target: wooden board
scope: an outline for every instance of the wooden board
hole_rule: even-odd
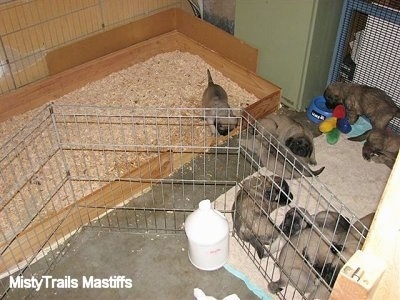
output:
[[[278,109],[280,101],[280,88],[260,77],[254,72],[232,61],[226,59],[222,56],[190,38],[176,31],[173,31],[139,43],[66,70],[42,80],[1,96],[0,97],[0,123],[14,115],[20,114],[42,105],[67,93],[79,88],[92,81],[100,79],[114,72],[146,60],[157,54],[177,50],[186,51],[198,55],[208,63],[219,70],[227,77],[234,81],[240,86],[257,97],[262,101],[262,109],[255,105],[254,109],[264,115]]]
[[[88,38],[55,50],[49,53],[46,58],[48,65],[50,75],[52,75],[83,63],[100,57],[115,51],[120,50],[135,44],[158,36],[168,32],[177,31],[199,43],[205,47],[222,55],[227,59],[239,64],[251,71],[256,72],[258,50],[224,31],[180,9],[173,8],[148,17],[111,30],[100,33]]]
[[[175,27],[174,23],[174,10],[169,10],[137,21],[93,36],[77,42],[55,50],[47,54],[46,58],[50,75],[56,74],[89,61],[133,45],[169,32],[173,31]]]
[[[369,259],[364,259],[355,257],[354,262],[350,262],[343,267],[339,275],[332,292],[331,299],[400,299],[400,292],[398,287],[400,275],[400,220],[398,214],[400,210],[400,204],[399,199],[400,189],[399,185],[400,179],[400,158],[398,156],[380,201],[372,224],[363,247],[362,251]],[[361,279],[357,281],[350,277],[343,274],[345,269],[350,263],[356,268],[360,269]]]

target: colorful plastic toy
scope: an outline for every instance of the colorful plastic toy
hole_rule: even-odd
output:
[[[352,129],[352,127],[349,122],[347,118],[342,118],[337,120],[337,128],[342,132],[346,134],[350,132]]]
[[[352,128],[346,116],[346,112],[344,106],[340,104],[333,109],[332,117],[328,118],[319,124],[319,129],[320,131],[327,134],[327,139],[328,143],[332,145],[338,142],[340,135],[340,131],[346,134],[350,132]]]
[[[334,128],[334,129],[327,133],[327,142],[331,145],[332,145],[336,144],[339,139],[340,135],[340,131],[336,128]]]

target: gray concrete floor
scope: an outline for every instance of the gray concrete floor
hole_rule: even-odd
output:
[[[187,216],[187,212],[173,214],[167,218],[165,213],[156,212],[152,213],[121,211],[117,211],[98,222],[97,227],[86,227],[79,233],[69,240],[60,260],[48,274],[54,278],[66,278],[65,275],[77,280],[80,288],[74,289],[61,288],[55,289],[49,288],[40,290],[32,295],[34,299],[193,299],[193,289],[197,287],[202,289],[207,294],[220,299],[235,292],[241,299],[258,299],[246,286],[242,281],[231,274],[223,268],[215,271],[202,271],[195,268],[189,261],[187,250],[188,241],[183,231],[169,230],[174,234],[152,233],[141,233],[130,230],[124,230],[106,229],[105,227],[124,227],[122,220],[126,219],[127,225],[133,219],[140,223],[147,222],[145,226],[151,229],[152,226],[178,229],[183,220]],[[189,209],[196,208],[199,201],[206,198],[214,199],[232,186],[195,186],[181,190],[164,185],[154,187],[151,193],[133,201],[130,205],[135,206],[145,204],[149,195],[152,199],[164,199],[172,196],[174,200],[174,205]],[[229,156],[225,155],[220,155],[217,160],[213,157],[200,157],[177,172],[179,178],[192,178],[195,171],[199,177],[209,178],[210,174],[204,171],[207,164],[212,164],[211,169],[215,175],[228,180],[236,180],[238,167],[242,175],[250,174],[255,171],[244,161],[240,166],[234,164],[227,168]],[[81,289],[83,276],[94,276],[94,278],[109,278],[114,275],[119,275],[132,280],[132,288],[106,289]],[[287,109],[280,112],[293,116],[301,121],[307,123],[318,135],[317,127],[307,120],[305,113],[297,113]],[[47,262],[43,259],[30,267],[31,274],[40,274],[47,266]],[[10,299],[23,299],[26,291],[17,289],[9,293]],[[230,143],[237,143],[234,138]],[[166,204],[161,200],[161,207]],[[236,154],[231,158],[237,160]],[[193,199],[189,203],[186,199]]]
[[[59,289],[45,288],[34,294],[34,299],[193,299],[193,288],[200,288],[208,294],[221,299],[231,293],[235,293],[242,299],[258,299],[245,285],[242,281],[236,278],[223,268],[215,271],[202,271],[195,268],[189,261],[187,251],[187,237],[183,234],[139,234],[94,228],[86,228],[71,241],[63,257],[49,274],[55,278],[63,278],[67,275],[78,280],[81,289]],[[82,288],[83,282],[83,276],[98,278],[108,278],[114,275],[119,275],[132,280],[132,288],[96,289]],[[17,293],[15,299],[19,299]]]
[[[190,262],[188,256],[188,240],[182,228],[182,224],[189,211],[198,207],[198,202],[207,198],[213,200],[233,186],[228,184],[214,185],[190,185],[164,183],[153,186],[151,191],[131,201],[127,207],[142,207],[149,203],[151,207],[169,207],[171,200],[174,208],[184,209],[182,212],[166,213],[165,211],[117,210],[93,223],[94,227],[86,227],[68,241],[61,257],[52,270],[45,274],[61,280],[67,276],[78,281],[79,289],[43,288],[31,295],[32,299],[194,299],[193,288],[200,288],[208,295],[221,299],[233,293],[237,294],[242,299],[259,299],[247,287],[244,282],[222,268],[215,271],[203,271],[195,268]],[[237,181],[238,167],[241,174],[252,174],[255,170],[243,159],[238,166],[238,153],[226,154],[222,149],[222,153],[201,155],[173,174],[171,178],[204,180],[212,182],[216,180]],[[132,280],[132,288],[106,289],[82,289],[83,277],[108,278],[114,275],[119,275]],[[47,263],[54,258],[50,257],[41,260],[30,266],[30,274],[42,274],[47,267]],[[10,299],[23,299],[27,291],[16,289],[9,293]],[[230,145],[238,145],[237,137],[229,140]],[[138,226],[149,230],[139,230],[125,229],[134,226]],[[153,229],[158,229],[156,233]]]

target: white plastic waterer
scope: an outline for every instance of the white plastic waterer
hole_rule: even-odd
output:
[[[189,252],[188,250],[189,259],[193,265],[199,269],[208,271],[215,270],[221,267],[227,262],[229,253],[229,227],[227,219],[218,211],[212,208],[210,200],[204,200],[199,203],[199,208],[193,212],[186,218],[184,226],[189,242]]]

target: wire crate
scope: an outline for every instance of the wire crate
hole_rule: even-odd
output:
[[[397,46],[400,35],[400,15],[399,10],[400,4],[399,0],[391,1],[375,0],[371,1],[357,0],[351,0],[345,2],[343,6],[342,18],[338,34],[331,67],[329,82],[339,81],[356,83],[376,87],[385,91],[392,99],[397,106],[400,106],[400,100],[399,95],[400,87],[398,81],[391,79],[398,76],[398,66],[400,57],[400,53]],[[400,119],[395,116],[387,126],[397,134],[400,133]],[[374,75],[369,71],[374,69]]]
[[[197,208],[202,199],[212,199],[215,207],[225,214],[230,222],[233,237],[266,280],[265,285],[281,276],[282,261],[279,257],[279,249],[290,244],[307,269],[307,278],[314,278],[315,286],[330,290],[333,282],[326,282],[328,270],[334,275],[349,257],[347,253],[361,247],[368,228],[313,176],[308,177],[304,166],[270,134],[260,129],[256,120],[244,110],[232,110],[238,121],[238,127],[227,136],[212,136],[207,124],[203,119],[205,109],[176,108],[172,109],[54,105],[50,104],[43,109],[20,131],[1,147],[0,172],[0,217],[1,235],[0,239],[1,297],[12,294],[7,278],[11,275],[28,277],[45,275],[60,259],[70,237],[78,234],[83,227],[98,227],[144,233],[155,232],[162,234],[182,232],[185,217]],[[240,216],[235,206],[244,194],[251,200],[247,210],[260,212],[262,219],[267,219],[277,233],[275,240],[280,245],[275,253],[267,254],[271,249],[262,238],[263,234],[257,230],[254,241],[261,243],[266,255],[260,259],[252,243],[242,236],[233,224]],[[293,233],[289,243],[280,226],[289,208],[304,208],[308,213],[299,215],[309,225],[303,228],[316,233],[315,243],[329,249],[330,260],[317,265],[312,257],[296,247],[301,232]],[[335,239],[341,223],[331,224],[327,235],[327,215],[320,215],[319,223],[315,225],[317,213],[327,209],[347,217],[348,225],[339,242]],[[289,278],[288,284],[284,284],[278,296],[285,299],[309,296],[310,290],[294,290],[298,284],[285,267],[283,271]],[[266,206],[260,204],[256,195],[246,189],[248,180],[254,180]],[[255,140],[260,141],[268,163],[256,154],[261,151],[252,146]],[[32,267],[40,258],[48,267],[39,274]],[[253,217],[250,221],[256,228],[260,218]],[[278,198],[287,200],[272,209]],[[355,231],[357,238],[349,238]],[[289,190],[282,183],[287,182]]]

